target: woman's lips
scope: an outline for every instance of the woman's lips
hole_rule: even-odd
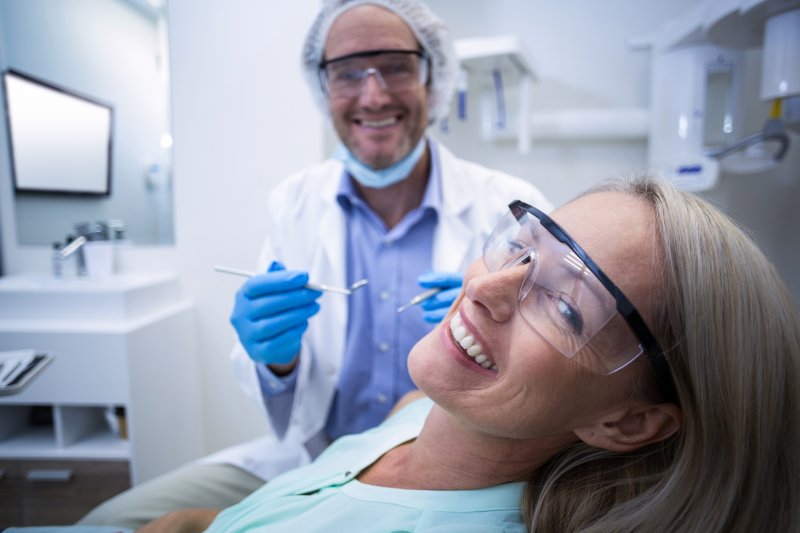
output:
[[[475,334],[467,328],[458,310],[451,319],[448,325],[448,337],[452,343],[460,353],[464,355],[466,360],[470,361],[474,365],[486,370],[496,373],[498,369],[493,360],[485,353],[483,348],[476,338]]]

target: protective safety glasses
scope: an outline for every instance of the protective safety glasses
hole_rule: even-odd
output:
[[[421,50],[372,50],[348,55],[323,61],[319,67],[320,80],[326,93],[332,98],[350,98],[360,96],[364,82],[368,76],[373,75],[383,90],[395,93],[422,86],[428,82],[429,62],[427,54]]]
[[[549,343],[564,355],[596,373],[610,374],[624,368],[644,352],[654,371],[657,383],[666,401],[677,401],[673,381],[663,351],[636,309],[622,292],[574,240],[552,219],[537,209],[520,201],[509,204],[509,211],[495,228],[484,245],[483,260],[489,271],[525,267],[526,271],[519,292],[519,310],[526,322]]]

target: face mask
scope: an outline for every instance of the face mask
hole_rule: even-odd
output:
[[[385,169],[375,170],[360,161],[344,146],[340,144],[332,156],[343,163],[347,172],[363,186],[371,188],[384,188],[401,181],[407,177],[420,159],[424,152],[426,144],[424,136],[415,148],[403,159]]]

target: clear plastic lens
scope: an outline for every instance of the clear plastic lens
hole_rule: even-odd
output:
[[[325,66],[322,72],[323,82],[329,95],[336,97],[353,97],[358,96],[367,77],[375,76],[378,82],[383,89],[390,92],[399,92],[423,85],[427,82],[428,72],[428,62],[415,53],[397,52],[387,52],[378,54],[332,61]]]
[[[605,374],[611,373],[625,366],[642,352],[638,342],[628,326],[616,310],[615,300],[591,271],[573,251],[550,234],[535,217],[527,214],[518,221],[510,212],[501,221],[486,241],[483,258],[487,269],[494,271],[528,264],[528,269],[519,291],[519,310],[526,322],[561,353],[593,371]]]

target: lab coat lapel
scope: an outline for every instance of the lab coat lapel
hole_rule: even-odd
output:
[[[327,205],[327,209],[320,216],[317,232],[317,240],[320,244],[321,252],[315,262],[316,278],[311,281],[342,287],[347,286],[346,275],[345,239],[346,223],[343,213],[334,200]],[[347,298],[330,298],[324,303],[335,307],[335,315],[339,326],[343,332],[347,314]]]
[[[467,222],[472,201],[469,192],[471,188],[471,178],[462,171],[462,167],[458,165],[454,155],[438,142],[437,147],[440,159],[442,190],[443,199],[439,222],[434,239],[433,262],[434,271],[463,271],[473,258],[467,256],[474,238],[475,231],[469,227]]]
[[[302,340],[309,345],[305,348],[318,355],[312,364],[300,365],[297,387],[305,393],[296,395],[293,406],[292,419],[286,438],[291,438],[300,443],[305,443],[324,427],[328,411],[332,402],[344,352],[344,339],[348,309],[348,298],[342,295],[326,293],[320,299],[320,316],[310,318],[308,334]],[[345,241],[345,218],[334,199],[325,203],[318,212],[309,215],[318,217],[315,239],[315,249],[309,275],[310,281],[344,287],[346,274]]]

